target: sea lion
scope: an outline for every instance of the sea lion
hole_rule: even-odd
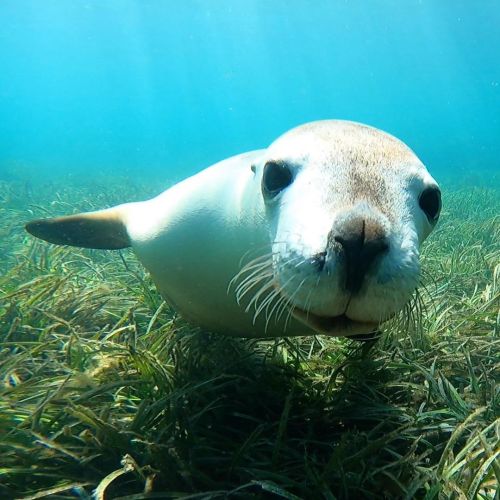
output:
[[[130,246],[148,271],[165,299],[190,322],[206,330],[242,337],[271,337],[320,333],[336,336],[364,335],[377,330],[379,324],[398,313],[409,301],[419,282],[419,246],[436,225],[441,207],[441,197],[438,185],[411,149],[393,136],[363,124],[334,120],[309,123],[290,130],[265,149],[245,153],[222,161],[175,185],[151,200],[125,204],[95,212],[29,222],[25,228],[33,235],[56,244],[105,249],[118,249]]]

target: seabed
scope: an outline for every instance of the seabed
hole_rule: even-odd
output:
[[[407,314],[387,323],[379,341],[363,343],[323,336],[262,341],[226,338],[193,330],[164,303],[147,275],[129,251],[107,252],[57,247],[32,239],[23,230],[23,223],[31,218],[94,209],[151,195],[151,187],[117,187],[113,193],[99,186],[45,185],[33,190],[21,181],[0,181],[0,498],[96,498],[100,499],[187,498],[356,499],[360,498],[493,499],[499,496],[500,417],[500,187],[444,186],[442,219],[422,250],[423,286]]]

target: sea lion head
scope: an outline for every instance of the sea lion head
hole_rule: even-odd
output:
[[[270,145],[257,168],[261,175],[261,188],[272,239],[272,281],[281,302],[298,319],[315,330],[332,335],[358,335],[375,331],[380,323],[395,315],[407,304],[419,283],[419,247],[436,225],[441,207],[441,197],[438,185],[411,149],[395,137],[374,128],[356,123],[339,121],[319,121],[300,126],[286,133]]]

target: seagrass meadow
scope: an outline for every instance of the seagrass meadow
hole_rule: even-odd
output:
[[[53,246],[28,237],[22,223],[32,218],[97,208],[150,196],[156,188],[113,179],[113,192],[103,184],[50,183],[33,188],[18,180],[0,181],[0,498],[111,499],[180,498],[397,499],[499,499],[500,377],[500,189],[498,179],[460,185],[442,181],[444,210],[437,228],[422,248],[423,283],[414,302],[401,316],[385,324],[379,341],[363,343],[320,336],[266,341],[234,339],[193,330],[164,302],[130,251],[106,252]]]

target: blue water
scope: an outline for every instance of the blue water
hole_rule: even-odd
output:
[[[339,118],[364,122],[391,132],[408,143],[435,174],[500,171],[500,3],[496,0],[365,0],[361,1],[321,0],[2,0],[0,7],[0,177],[18,172],[36,172],[49,176],[71,174],[77,176],[105,172],[177,180],[229,155],[266,146],[288,128],[314,119]]]

